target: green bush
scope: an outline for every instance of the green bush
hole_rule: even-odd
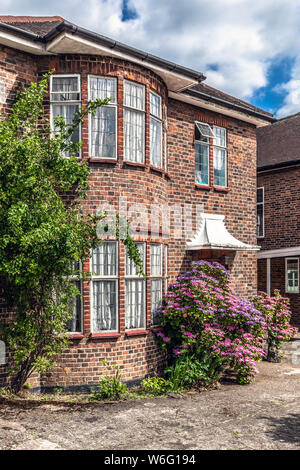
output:
[[[171,383],[167,380],[163,378],[159,377],[151,377],[144,379],[141,383],[142,389],[148,394],[156,396],[163,395],[164,395],[171,391],[173,387]]]
[[[100,381],[95,392],[90,396],[94,400],[119,400],[127,391],[127,385],[122,383],[121,374],[118,366],[113,365],[106,367],[110,370],[114,370],[115,372],[113,376],[104,376]],[[107,361],[103,361],[103,365],[107,365]]]

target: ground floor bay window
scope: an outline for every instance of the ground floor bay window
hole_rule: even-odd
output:
[[[156,312],[162,300],[163,293],[167,288],[167,246],[162,244],[143,241],[136,243],[142,260],[145,277],[139,274],[134,262],[129,257],[125,248],[116,241],[110,240],[102,243],[92,251],[90,266],[91,277],[90,284],[90,298],[91,330],[92,334],[111,333],[119,333],[120,325],[124,325],[122,317],[125,321],[125,330],[143,330],[157,324]]]

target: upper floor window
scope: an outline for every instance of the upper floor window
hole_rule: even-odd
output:
[[[126,250],[125,269],[125,327],[128,329],[144,329],[146,326],[146,283],[144,278],[138,272],[137,268],[134,263],[129,257]],[[146,244],[143,242],[136,242],[137,246],[139,250],[140,256],[143,262],[143,271],[145,271]]]
[[[105,241],[92,251],[92,257],[91,261],[92,267],[91,271],[92,277],[92,310],[92,332],[114,331],[118,331],[118,304],[117,300],[118,296],[118,243],[115,241]]]
[[[195,184],[208,185],[209,183],[209,139],[214,136],[210,126],[206,123],[202,123],[197,121],[195,123]]]
[[[213,142],[214,147],[213,150],[213,157],[214,179],[214,186],[227,187],[227,158],[226,129],[218,126],[213,126],[213,132],[215,136]]]
[[[81,101],[80,82],[80,75],[52,75],[50,81],[51,123],[52,129],[55,130],[54,119],[59,115],[63,117],[66,124],[70,126],[73,122],[75,115],[79,110]],[[75,130],[71,137],[71,142],[78,143],[80,140],[81,129],[79,125]]]
[[[162,153],[162,101],[160,96],[153,92],[150,92],[150,164],[161,169],[163,164]]]
[[[145,131],[145,86],[131,82],[125,80],[124,83],[124,160],[139,163],[145,163],[145,137],[144,139]]]
[[[286,258],[286,292],[289,293],[299,293],[299,259],[297,258]]]
[[[91,157],[94,157],[106,159],[117,159],[117,78],[106,77],[90,76],[89,79],[89,100],[110,98],[109,105],[102,106],[98,108],[94,116],[90,115],[89,120],[89,152]]]
[[[261,187],[257,189],[257,237],[259,238],[263,238],[264,236],[264,189],[265,188]]]

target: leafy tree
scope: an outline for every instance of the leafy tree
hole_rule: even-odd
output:
[[[88,164],[76,158],[82,144],[72,142],[71,136],[88,113],[95,113],[98,107],[108,103],[109,99],[91,101],[76,114],[73,124],[68,126],[61,116],[55,119],[55,133],[51,132],[49,121],[46,117],[43,104],[48,88],[49,77],[45,76],[39,83],[33,83],[24,91],[20,92],[8,118],[0,120],[0,278],[3,297],[7,306],[15,312],[13,321],[1,323],[1,337],[6,343],[12,355],[12,389],[19,392],[33,370],[43,373],[54,365],[56,357],[67,345],[66,324],[71,315],[70,302],[78,292],[68,277],[72,272],[72,266],[85,258],[92,248],[101,242],[97,237],[97,224],[102,217],[83,214],[82,203],[87,194],[89,174]],[[127,246],[130,256],[142,272],[142,265],[137,248],[128,231],[122,231],[122,240]]]

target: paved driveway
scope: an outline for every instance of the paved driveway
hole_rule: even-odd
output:
[[[0,403],[0,449],[98,449],[127,450],[142,449],[146,450],[161,449],[171,450],[186,449],[300,449],[300,364],[294,365],[289,361],[279,364],[262,363],[258,366],[260,371],[254,384],[246,386],[223,384],[220,389],[191,395],[132,401],[108,404],[72,404],[35,402],[29,401],[19,406],[7,403]]]

